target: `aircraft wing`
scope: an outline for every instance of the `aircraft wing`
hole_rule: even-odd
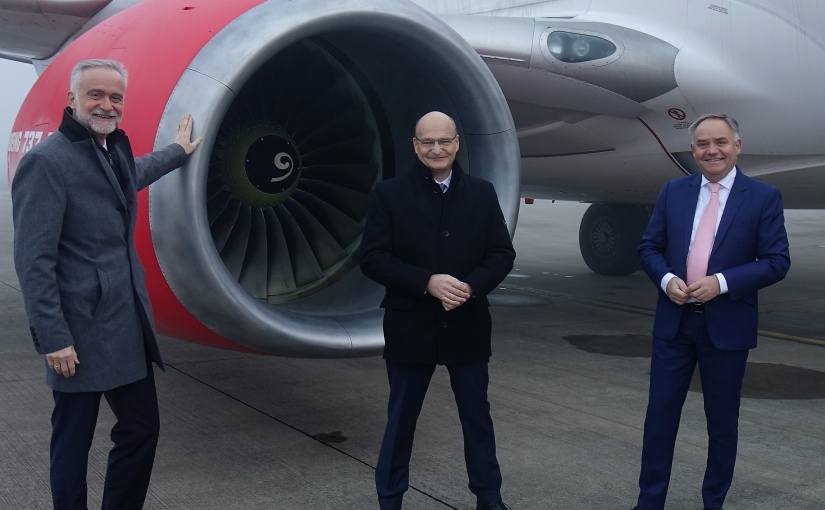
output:
[[[674,88],[673,66],[676,48],[654,37],[617,26],[561,20],[548,21],[524,18],[445,16],[444,20],[476,49],[491,69],[510,104],[517,127],[523,129],[551,123],[581,119],[589,115],[607,115],[635,118],[650,112],[643,101]],[[101,21],[135,4],[141,0],[9,0],[0,5],[0,58],[29,62],[46,60],[52,57],[68,42]],[[586,51],[599,51],[598,43],[614,44],[603,37],[606,33],[618,46],[608,59],[601,54],[590,56],[599,63],[589,68],[568,66],[549,55],[548,34],[573,28],[569,41],[558,41],[575,64],[588,57]],[[572,52],[585,48],[584,55],[576,57]],[[589,31],[600,36],[584,35]]]
[[[81,30],[89,28],[89,21],[97,15],[102,13],[104,18],[112,15],[117,10],[109,8],[104,14],[104,9],[111,4],[119,4],[121,9],[135,2],[130,2],[107,0],[5,0],[0,5],[0,58],[25,62],[36,60],[45,60],[54,56],[63,46],[68,41],[77,35]]]

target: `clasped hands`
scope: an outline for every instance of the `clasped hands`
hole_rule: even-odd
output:
[[[670,280],[667,285],[667,296],[673,302],[679,305],[684,305],[691,297],[702,303],[704,303],[718,296],[721,292],[718,278],[714,274],[700,279],[689,286],[680,277],[675,277]]]
[[[429,279],[426,290],[426,292],[440,300],[444,309],[449,311],[460,306],[470,298],[472,294],[472,290],[470,285],[446,274],[434,274]]]

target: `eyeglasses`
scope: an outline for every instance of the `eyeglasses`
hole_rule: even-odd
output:
[[[458,136],[456,133],[452,138],[446,139],[433,140],[429,139],[422,140],[417,137],[413,137],[418,141],[420,145],[426,149],[430,149],[434,147],[436,143],[442,148],[448,148]]]

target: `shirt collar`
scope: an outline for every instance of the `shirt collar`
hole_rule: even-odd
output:
[[[451,180],[453,174],[451,168],[450,172],[446,178],[442,181],[436,181],[437,184],[443,184],[448,188],[449,188]]]
[[[718,183],[724,188],[730,190],[732,188],[735,178],[736,173],[738,172],[738,168],[735,165],[732,170],[722,179]],[[704,175],[702,175],[701,182],[701,186],[705,186],[709,181]]]

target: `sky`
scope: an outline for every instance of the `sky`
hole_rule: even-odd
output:
[[[0,59],[0,149],[0,191],[8,191],[7,174],[7,148],[12,126],[22,103],[31,87],[37,79],[37,75],[32,65]]]

